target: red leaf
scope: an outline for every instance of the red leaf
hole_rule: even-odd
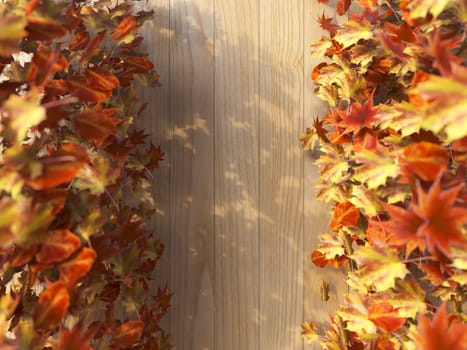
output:
[[[150,70],[154,67],[152,63],[148,58],[140,56],[129,56],[124,58],[125,63],[135,69],[135,73],[145,73]]]
[[[438,309],[431,322],[425,315],[421,315],[418,324],[419,335],[417,342],[421,349],[426,350],[465,350],[467,347],[467,324],[460,322],[452,322],[448,316],[446,309],[446,303],[443,303]]]
[[[35,192],[34,197],[34,203],[38,203],[47,204],[52,206],[52,214],[56,215],[64,208],[68,192],[64,189],[56,188],[49,189]]]
[[[126,36],[131,33],[131,32],[136,26],[136,21],[134,16],[132,15],[127,15],[119,24],[115,31],[112,35],[112,39],[117,40],[117,41],[122,39]]]
[[[124,348],[129,347],[136,343],[141,338],[144,328],[144,323],[141,321],[128,321],[116,329],[112,337],[112,343],[120,347]]]
[[[342,16],[346,13],[349,8],[351,4],[352,0],[338,0],[336,6],[336,11],[338,14],[338,15]]]
[[[337,26],[334,22],[333,24],[333,18],[331,17],[326,17],[326,16],[323,10],[323,14],[320,17],[319,16],[317,21],[322,29],[329,32],[331,37],[334,37],[337,31]]]
[[[395,331],[401,327],[405,322],[405,318],[398,316],[398,310],[394,309],[392,305],[386,302],[382,302],[375,304],[371,305],[368,309],[368,317],[375,325],[381,329],[386,332],[391,333]]]
[[[90,68],[85,71],[85,76],[90,87],[94,89],[101,90],[112,90],[120,86],[119,81],[116,76],[106,70],[95,67],[96,68]]]
[[[51,329],[56,327],[67,312],[69,305],[69,296],[65,283],[58,281],[53,283],[47,282],[47,287],[41,294],[34,310],[33,315],[34,325],[37,330],[44,330]]]
[[[13,253],[13,258],[10,264],[14,267],[18,267],[22,266],[26,264],[33,258],[37,251],[38,247],[37,245],[31,245],[33,246],[27,248],[23,248],[18,246],[15,246]]]
[[[80,247],[81,243],[80,238],[67,230],[55,230],[50,233],[47,240],[42,244],[36,256],[36,260],[42,264],[48,264],[61,261],[67,258]]]
[[[401,167],[406,176],[411,178],[415,175],[426,181],[431,181],[435,180],[440,171],[446,169],[450,158],[448,152],[441,146],[428,142],[423,141],[408,146],[404,148],[401,157]]]
[[[60,274],[60,278],[64,281],[68,283],[73,283],[80,278],[86,275],[90,270],[96,258],[96,252],[90,248],[84,247],[79,254],[70,260],[60,264],[59,268]]]
[[[441,30],[438,28],[432,32],[429,38],[427,49],[428,53],[435,58],[433,66],[436,68],[438,68],[443,75],[448,76],[451,74],[451,65],[455,63],[459,64],[463,64],[463,59],[451,53],[451,50],[458,48],[463,39],[461,36],[445,40],[442,40],[441,35]]]
[[[356,225],[358,221],[360,212],[353,204],[349,202],[339,203],[333,211],[333,219],[330,226],[333,231],[338,231],[344,226],[352,227]]]
[[[96,89],[90,86],[88,79],[84,76],[80,76],[76,75],[68,77],[67,82],[69,86],[71,93],[76,96],[81,100],[87,102],[101,102],[107,99],[112,96],[112,90],[107,90],[103,91],[103,90]]]
[[[89,32],[87,31],[83,31],[75,34],[74,38],[70,41],[69,46],[69,50],[72,51],[84,50],[87,46],[89,44],[90,40]]]
[[[70,330],[66,328],[62,328],[59,335],[59,342],[54,347],[55,350],[93,350],[90,344],[90,340],[91,341],[89,332],[82,332],[79,325]]]
[[[34,41],[49,41],[61,37],[65,35],[67,31],[65,26],[54,20],[41,16],[28,16],[28,24],[26,29],[29,34],[27,39]]]
[[[323,254],[318,250],[314,250],[312,253],[311,258],[312,262],[317,266],[321,268],[323,268],[328,264],[328,260],[326,258],[324,254]]]
[[[353,132],[357,133],[361,128],[366,127],[371,128],[372,124],[377,120],[376,116],[378,111],[378,107],[373,108],[373,97],[371,94],[365,103],[361,104],[357,102],[352,103],[347,110],[343,111],[339,109],[340,110],[336,110],[342,119],[342,121],[338,123],[338,126],[345,128],[344,134],[345,133]]]
[[[64,183],[70,182],[89,160],[86,151],[80,146],[76,144],[64,144],[60,150],[53,152],[48,156],[38,159],[42,166],[42,174],[37,177],[33,178],[26,176],[25,181],[31,187],[36,190],[48,189]]]
[[[115,134],[117,130],[116,123],[115,119],[107,116],[103,113],[100,113],[92,110],[88,110],[80,115],[74,119],[74,124],[78,133],[84,140],[89,141],[93,141],[99,146],[103,145],[108,136]]]
[[[411,203],[411,210],[420,218],[422,222],[417,232],[417,236],[425,237],[429,249],[432,253],[436,246],[444,253],[449,255],[450,251],[449,243],[457,243],[467,247],[467,242],[463,237],[460,227],[467,222],[467,209],[462,207],[455,206],[456,199],[460,191],[465,187],[464,183],[456,187],[443,191],[441,187],[441,178],[439,175],[426,194],[418,182],[417,184],[417,201]]]
[[[106,31],[102,31],[102,32],[96,34],[94,37],[89,43],[86,50],[82,55],[81,57],[80,64],[84,64],[85,63],[94,55],[96,51],[103,41],[106,35]]]

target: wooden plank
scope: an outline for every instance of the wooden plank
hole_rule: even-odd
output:
[[[303,218],[303,153],[299,147],[298,136],[303,130],[303,0],[270,0],[261,2],[260,9],[260,157],[260,283],[260,349],[303,349],[303,341],[299,331],[303,316]]]
[[[156,146],[160,145],[165,154],[165,161],[160,164],[160,168],[153,172],[153,177],[149,180],[152,186],[151,191],[155,199],[156,212],[150,225],[156,233],[157,238],[161,240],[165,246],[165,252],[157,264],[151,284],[151,290],[155,293],[158,287],[163,288],[169,285],[169,240],[170,180],[170,149],[169,134],[170,128],[169,83],[169,71],[170,63],[169,56],[170,38],[168,34],[169,22],[169,0],[152,0],[143,6],[141,4],[138,10],[156,10],[153,20],[145,24],[141,34],[145,37],[142,45],[149,54],[149,58],[154,62],[155,68],[160,76],[161,86],[153,89],[147,88],[141,90],[141,99],[149,104],[141,120],[137,121],[138,127],[143,128],[146,134],[150,134],[149,140]],[[170,313],[162,320],[161,325],[165,330],[169,330],[170,320]]]
[[[335,313],[339,304],[343,302],[343,293],[347,290],[344,272],[328,267],[321,269],[313,265],[310,259],[310,253],[319,243],[319,235],[328,232],[330,219],[329,209],[323,202],[317,201],[313,187],[319,182],[318,169],[313,163],[318,154],[309,152],[305,155],[304,170],[305,179],[304,202],[304,217],[305,237],[303,246],[304,252],[304,277],[305,281],[304,300],[304,320],[309,321],[313,320],[317,325],[319,331],[322,335],[328,326],[329,316]],[[314,86],[310,78],[312,70],[322,60],[317,58],[311,58],[308,47],[313,42],[320,39],[323,34],[316,22],[317,17],[324,12],[327,17],[336,17],[334,6],[325,5],[310,1],[305,1],[304,21],[305,25],[304,45],[305,69],[305,126],[311,126],[313,118],[323,116],[327,110],[327,105],[313,95]],[[326,281],[330,287],[329,298],[327,302],[321,300],[320,287],[322,280]],[[322,348],[317,342],[313,344],[304,346],[308,350],[317,350]]]
[[[214,122],[214,63],[213,44],[214,8],[212,0],[179,0],[170,2],[170,28],[170,117],[171,121],[170,160],[170,287],[174,293],[171,311],[171,331],[175,348],[183,350],[214,349],[214,254],[214,226],[212,210],[214,203],[214,180],[213,176],[214,158],[213,128]]]
[[[215,288],[215,349],[229,350],[248,349],[259,349],[258,325],[260,321],[258,297],[258,218],[260,214],[258,210],[258,80],[258,0],[216,0],[215,81],[215,222],[216,239],[215,268],[216,283]]]

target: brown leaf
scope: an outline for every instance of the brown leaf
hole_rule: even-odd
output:
[[[48,330],[56,327],[67,312],[70,302],[70,298],[65,284],[60,281],[55,282],[47,282],[47,287],[41,294],[33,312],[34,327],[38,330]]]
[[[141,321],[128,321],[116,329],[112,337],[112,343],[119,346],[124,348],[129,347],[136,343],[141,338],[144,328],[144,323]]]

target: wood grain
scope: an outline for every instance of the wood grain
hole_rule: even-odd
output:
[[[303,0],[271,0],[260,2],[260,102],[260,213],[260,274],[259,278],[261,323],[260,324],[260,349],[303,349],[303,341],[300,335],[300,326],[303,316],[303,153],[299,146],[298,137],[303,127]]]
[[[330,267],[321,269],[313,265],[310,258],[311,251],[315,249],[319,243],[319,235],[329,232],[330,215],[328,206],[323,202],[317,200],[314,189],[319,180],[319,173],[317,167],[312,163],[318,157],[317,153],[305,153],[304,172],[305,187],[304,192],[304,219],[305,237],[303,246],[304,252],[303,256],[304,272],[304,321],[314,321],[318,327],[319,332],[323,335],[328,326],[329,316],[334,314],[338,306],[343,300],[342,296],[346,290],[345,276],[343,272]],[[327,17],[336,17],[335,6],[324,5],[309,1],[305,1],[304,21],[305,25],[304,45],[305,54],[305,126],[311,126],[314,118],[324,116],[327,111],[327,105],[313,95],[313,83],[310,78],[313,67],[323,60],[316,58],[312,58],[308,48],[312,42],[320,39],[323,34],[315,19],[324,12]],[[328,302],[321,300],[320,286],[323,280],[329,284],[330,289]],[[306,350],[317,350],[321,348],[318,342],[311,345],[305,345]]]
[[[258,174],[258,32],[258,0],[216,0],[215,83],[215,210],[216,247],[215,256],[216,280],[215,292],[216,312],[215,322],[216,330],[215,349],[231,350],[246,349],[258,349],[259,342],[258,331],[260,319],[259,308],[258,270],[259,266],[258,223],[260,217],[258,198],[259,179]]]
[[[212,211],[214,204],[214,145],[213,141],[214,109],[214,58],[212,49],[214,33],[214,21],[213,2],[209,0],[177,0],[170,3],[170,25],[168,34],[170,38],[170,117],[172,125],[170,145],[170,245],[169,249],[170,267],[170,288],[174,293],[171,311],[171,331],[176,349],[214,349],[214,250],[214,231]]]

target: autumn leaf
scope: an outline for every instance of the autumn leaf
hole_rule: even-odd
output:
[[[130,67],[134,70],[135,73],[145,73],[152,69],[154,67],[152,63],[147,57],[141,56],[128,56],[124,58],[124,62]]]
[[[114,185],[120,177],[121,170],[113,168],[107,158],[97,157],[91,161],[92,164],[87,164],[77,175],[74,183],[74,187],[81,190],[88,190],[95,195],[99,195],[105,192],[107,186]]]
[[[27,34],[25,27],[27,23],[26,18],[16,15],[12,13],[6,13],[0,9],[0,28],[3,28],[0,32],[0,56],[9,56],[19,51],[19,43]]]
[[[407,1],[409,0],[404,0],[402,6],[407,10],[409,18],[413,19],[422,18],[426,18],[429,13],[435,18],[437,18],[449,4],[452,1],[448,0],[415,0]]]
[[[319,339],[316,325],[312,322],[303,322],[301,326],[302,330],[301,334],[304,340],[309,344],[313,343]]]
[[[354,102],[349,106],[347,110],[337,110],[342,120],[338,125],[343,128],[345,128],[344,133],[354,132],[355,133],[359,132],[363,127],[371,128],[373,124],[377,121],[378,107],[373,107],[373,96],[371,95],[362,105],[358,102]]]
[[[71,329],[65,328],[61,328],[59,335],[59,339],[53,348],[56,350],[93,350],[90,344],[91,341],[89,332],[83,332],[78,324]]]
[[[317,21],[322,29],[329,32],[331,37],[335,36],[335,35],[337,32],[337,26],[334,22],[333,24],[333,18],[329,17],[326,17],[326,16],[323,10],[323,14],[319,17],[318,17]]]
[[[360,182],[367,184],[369,189],[375,189],[380,186],[385,184],[389,178],[395,179],[399,173],[399,167],[397,163],[397,159],[394,151],[379,144],[374,150],[363,150],[357,153],[356,151],[355,160],[358,164],[354,169],[355,172],[353,177]]]
[[[86,151],[80,146],[76,144],[65,144],[58,150],[53,152],[47,156],[43,157],[38,160],[42,167],[41,175],[35,176],[26,175],[25,182],[31,187],[37,190],[41,190],[51,188],[64,183],[70,182],[88,161],[88,157]]]
[[[80,247],[81,243],[80,239],[74,234],[67,230],[56,230],[50,232],[45,242],[41,244],[40,248],[36,255],[36,259],[39,263],[44,264],[48,264],[61,261],[67,258],[75,251]]]
[[[19,96],[13,93],[3,105],[6,110],[9,125],[15,133],[17,141],[23,141],[27,134],[28,130],[32,127],[37,125],[46,118],[46,111],[40,104],[41,97],[39,91],[35,90],[31,90],[26,96]]]
[[[400,156],[401,164],[401,168],[404,174],[410,178],[415,175],[425,181],[434,181],[441,171],[446,169],[449,161],[449,154],[443,147],[429,142],[421,141],[423,142],[414,143],[402,149]]]
[[[339,308],[337,313],[346,323],[346,329],[349,331],[355,332],[358,334],[372,334],[376,332],[376,327],[374,323],[368,318],[368,301],[363,297],[359,294],[356,293],[352,294],[346,294],[344,298],[345,298],[345,306]]]
[[[136,21],[134,16],[132,15],[128,15],[123,18],[123,19],[119,24],[115,31],[114,32],[111,37],[120,43],[124,43],[124,42],[128,43],[132,41],[134,38],[134,34],[133,32],[136,26]]]
[[[418,325],[419,335],[417,342],[421,349],[426,350],[463,350],[467,348],[467,325],[460,320],[456,321],[448,316],[446,308],[446,303],[443,303],[438,309],[431,321],[425,314],[420,316]]]
[[[360,248],[350,257],[355,261],[356,261],[359,267],[354,273],[367,288],[373,288],[377,291],[384,291],[395,286],[396,278],[403,279],[408,272],[407,268],[394,251],[388,248],[375,246],[365,246]]]
[[[412,202],[410,208],[420,219],[421,223],[417,231],[417,236],[425,237],[428,249],[433,252],[436,247],[446,254],[450,254],[450,243],[457,243],[467,247],[467,242],[459,228],[467,222],[467,209],[455,205],[456,199],[459,193],[465,186],[464,184],[445,190],[441,189],[441,177],[439,176],[431,186],[428,192],[424,191],[421,185],[417,182],[417,200]]]
[[[379,302],[381,303],[372,304],[368,309],[368,318],[379,328],[386,332],[392,333],[401,327],[405,322],[405,318],[398,315],[398,311],[391,304],[387,302]]]
[[[142,335],[144,328],[144,323],[141,321],[128,321],[117,328],[112,336],[112,343],[119,346],[124,348],[129,347],[133,345],[138,342]]]
[[[371,24],[367,21],[360,23],[353,21],[348,21],[341,25],[342,29],[338,30],[336,34],[333,39],[342,45],[344,49],[356,44],[361,40],[367,40],[372,38],[373,34],[371,28]],[[345,0],[343,1],[339,0],[338,4],[343,2],[347,2],[350,6],[350,0]]]
[[[80,99],[80,100],[88,102],[101,102],[106,100],[112,96],[112,90],[101,90],[97,88],[92,87],[87,77],[80,75],[77,75],[68,77],[67,81],[70,90],[72,94]]]
[[[336,7],[336,11],[339,16],[343,16],[346,13],[350,6],[352,0],[337,0]]]
[[[60,281],[55,282],[47,282],[47,287],[40,295],[33,313],[34,327],[38,330],[48,330],[56,327],[65,315],[69,307],[70,299],[67,289],[64,283]]]
[[[360,215],[359,211],[352,203],[348,202],[338,203],[333,211],[333,218],[331,222],[330,226],[333,231],[339,231],[343,226],[352,227],[356,225],[358,221]]]
[[[26,29],[28,33],[28,40],[46,41],[50,41],[54,39],[59,38],[65,35],[67,31],[65,26],[57,20],[53,19],[48,16],[38,12],[39,11],[35,11],[27,17],[27,25]]]
[[[119,82],[116,76],[104,69],[95,67],[96,68],[88,68],[85,72],[85,76],[88,83],[90,87],[94,89],[106,91],[104,90],[112,90],[119,87]]]
[[[90,36],[88,31],[82,31],[75,34],[74,38],[70,41],[69,46],[69,50],[73,51],[84,50],[88,45],[90,41]]]
[[[84,247],[76,256],[69,260],[64,262],[59,265],[60,276],[62,280],[68,283],[73,283],[80,278],[86,275],[90,270],[96,258],[96,252],[90,248]]]
[[[108,137],[116,133],[119,120],[108,116],[106,114],[93,110],[87,110],[73,119],[73,122],[78,133],[83,139],[89,142],[94,142],[98,146],[102,146]]]
[[[98,50],[99,50],[99,46],[101,45],[105,38],[107,34],[106,30],[101,32],[97,33],[89,42],[85,51],[84,52],[81,56],[80,60],[80,64],[83,65],[89,61],[93,55],[95,55]]]

